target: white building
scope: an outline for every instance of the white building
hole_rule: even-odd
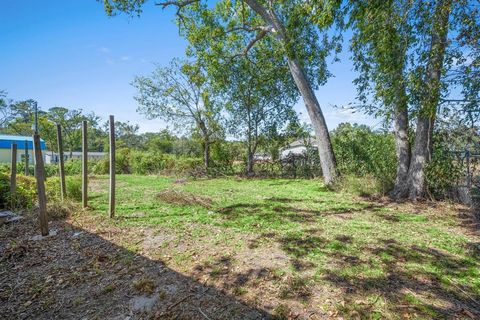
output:
[[[310,138],[303,140],[305,139],[300,139],[293,142],[288,145],[288,146],[281,150],[280,158],[282,159],[287,157],[290,154],[296,155],[300,155],[306,152],[307,150],[307,146],[317,148],[318,144],[315,138],[310,137]]]
[[[90,150],[87,154],[87,159],[90,160],[99,160],[107,156],[107,152],[90,152]],[[46,163],[58,163],[59,159],[59,155],[56,153],[49,151],[47,151],[45,155],[46,159]],[[64,160],[75,159],[81,159],[82,157],[82,152],[74,151],[76,152],[70,152],[66,151],[68,152],[64,152]]]

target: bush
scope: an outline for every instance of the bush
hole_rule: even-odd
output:
[[[124,148],[116,151],[115,171],[116,173],[120,173],[127,174],[132,173],[130,163],[131,165],[130,149]]]
[[[0,173],[0,208],[18,209],[31,208],[37,203],[37,195],[36,182],[35,178],[31,176],[17,175],[16,193],[13,199],[10,190],[10,176],[4,173]],[[47,200],[50,203],[55,203],[61,201],[59,177],[51,177],[46,180],[45,184]],[[80,201],[82,196],[81,191],[81,181],[80,177],[66,177],[67,198],[76,201]]]
[[[434,149],[431,160],[426,168],[426,183],[427,189],[431,197],[436,199],[447,198],[451,198],[458,201],[455,188],[460,184],[467,184],[461,182],[461,179],[464,174],[463,169],[459,161],[457,161],[452,153],[438,146],[438,147]]]
[[[68,175],[78,175],[82,173],[82,161],[79,159],[70,159],[64,162],[65,174]]]
[[[33,177],[17,176],[16,191],[14,197],[10,192],[10,176],[4,173],[0,173],[0,207],[5,208],[16,209],[25,208],[29,208],[33,207],[36,196],[36,186],[35,181]]]
[[[155,174],[159,173],[167,166],[172,164],[167,164],[166,156],[158,153],[148,152],[132,152],[131,157],[130,164],[131,172],[135,174]]]
[[[78,176],[66,176],[66,199],[77,201],[81,201],[82,197],[81,186],[81,178]],[[61,200],[60,183],[60,179],[57,177],[53,177],[46,180],[46,188],[47,198],[48,202],[57,202]]]
[[[204,173],[204,166],[203,159],[199,158],[179,158],[175,159],[170,159],[170,163],[174,165],[169,168],[165,169],[170,170],[172,174],[184,176],[197,175],[200,169]]]
[[[381,185],[381,190],[390,190],[393,186],[395,178],[397,161],[396,159],[394,138],[392,134],[387,132],[377,132],[364,125],[360,125],[344,123],[332,132],[332,142],[336,158],[339,171],[345,175],[354,175],[360,177],[372,177],[377,180]]]
[[[46,164],[45,167],[45,171],[46,177],[51,177],[60,175],[59,174],[59,169],[58,164]]]

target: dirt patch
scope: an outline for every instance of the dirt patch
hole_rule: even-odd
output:
[[[151,259],[117,245],[127,238],[131,239],[136,233],[126,227],[117,233],[115,228],[100,226],[98,222],[87,226],[86,219],[81,222],[86,228],[80,228],[79,223],[82,218],[77,216],[67,222],[58,220],[50,223],[50,228],[59,231],[56,235],[37,241],[29,240],[38,233],[37,216],[29,215],[22,220],[0,228],[0,300],[0,319],[213,319],[266,319],[270,318],[266,312],[222,293],[213,287],[199,282],[189,276],[181,274],[169,268],[160,260]],[[114,236],[116,239],[105,240]]]
[[[201,206],[205,208],[211,208],[213,200],[209,197],[196,195],[188,192],[170,189],[166,189],[157,194],[156,197],[157,199],[171,204],[182,205],[196,205]]]

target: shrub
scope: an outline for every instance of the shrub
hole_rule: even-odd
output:
[[[33,207],[36,196],[36,185],[33,177],[20,176],[22,175],[17,176],[16,191],[15,195],[10,194],[10,176],[4,173],[0,173],[0,207],[14,209],[29,208]]]
[[[158,153],[148,152],[133,152],[131,155],[131,162],[130,164],[131,172],[135,174],[154,174],[158,173],[165,167],[166,163],[166,156]]]
[[[455,188],[461,183],[461,179],[464,174],[462,166],[452,153],[440,147],[434,148],[431,160],[426,168],[426,183],[427,189],[431,197],[438,199],[443,198],[452,198],[452,200],[456,200]]]
[[[56,220],[65,218],[69,216],[69,215],[77,210],[77,205],[71,202],[67,202],[61,203],[56,202],[52,203],[47,204],[47,213],[49,220]]]
[[[66,177],[66,186],[67,198],[73,200],[77,201],[81,201],[82,197],[82,182],[80,177]]]
[[[109,158],[107,157],[105,157],[101,159],[95,162],[95,163],[92,167],[92,173],[96,175],[100,175],[109,174],[109,166],[110,168],[109,162]],[[117,173],[121,173],[123,172],[119,172]]]
[[[71,200],[78,201],[82,200],[81,183],[81,178],[78,176],[66,176],[66,198]],[[46,190],[47,198],[48,202],[57,202],[61,200],[60,182],[58,177],[53,177],[46,180]]]
[[[56,176],[59,174],[59,169],[58,164],[46,164],[45,167],[45,173],[47,177],[51,177]]]
[[[120,173],[127,174],[131,173],[131,166],[130,168],[131,160],[130,153],[131,153],[130,149],[126,148],[123,148],[116,151],[116,158],[115,165],[116,165],[115,169],[116,173]]]
[[[179,158],[175,159],[169,159],[174,167],[166,169],[171,169],[174,174],[183,176],[196,175],[200,170],[204,172],[204,166],[203,159],[199,158]]]
[[[65,160],[64,166],[66,175],[78,175],[82,173],[82,161],[78,159],[70,159],[66,161]]]
[[[210,148],[210,159],[211,167],[221,171],[230,171],[233,164],[234,157],[231,146],[223,142],[217,142],[212,144]]]
[[[396,171],[396,159],[394,138],[392,134],[387,132],[377,132],[364,125],[360,125],[344,123],[332,132],[332,142],[336,157],[339,172],[345,175],[354,175],[360,177],[370,176],[378,180],[381,185],[381,190],[388,190],[393,187]]]

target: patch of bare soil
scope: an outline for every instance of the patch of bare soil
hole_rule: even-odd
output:
[[[158,193],[156,196],[157,199],[171,204],[182,205],[198,205],[206,208],[210,208],[212,204],[212,199],[206,196],[202,196],[187,192],[178,190],[167,189]]]
[[[125,249],[117,244],[136,234],[119,228],[107,228],[98,223],[92,224],[78,216],[67,221],[54,221],[49,224],[53,235],[44,238],[38,237],[37,219],[32,215],[26,215],[23,220],[0,227],[0,319],[269,319],[269,315],[260,309],[246,305],[239,300],[223,293],[207,283],[201,283],[190,277],[176,272],[169,268],[160,260],[154,260]],[[108,241],[113,238],[117,241]]]

